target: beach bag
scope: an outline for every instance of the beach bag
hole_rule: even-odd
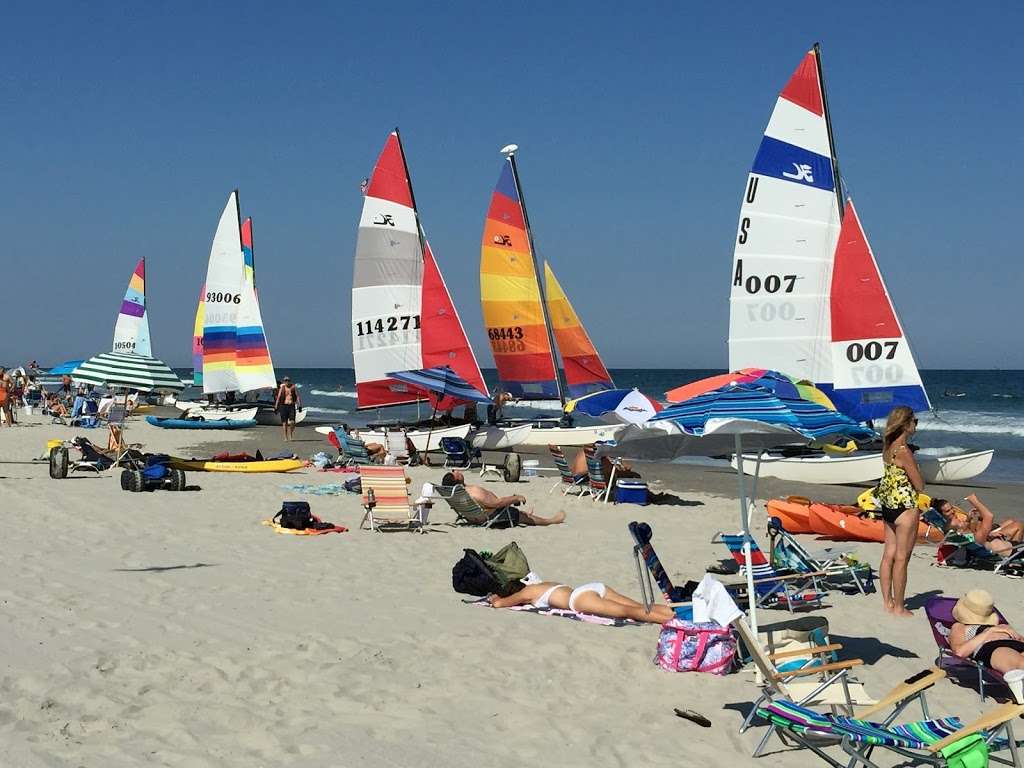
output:
[[[479,553],[471,549],[464,549],[464,555],[454,566],[452,570],[452,586],[456,592],[480,597],[499,592],[501,585]]]
[[[282,528],[301,530],[314,527],[316,521],[311,512],[308,502],[304,501],[284,501],[280,510],[272,520],[278,522]]]
[[[481,557],[499,584],[498,594],[505,596],[512,594],[523,587],[521,579],[525,578],[530,571],[529,564],[525,555],[516,542],[511,542],[495,553],[482,553]]]
[[[354,477],[347,480],[342,484],[346,492],[362,494],[361,477]]]
[[[728,673],[736,654],[736,644],[730,628],[721,626],[716,622],[695,623],[676,618],[663,623],[654,660],[657,665],[668,671],[688,672],[692,671],[723,675]]]

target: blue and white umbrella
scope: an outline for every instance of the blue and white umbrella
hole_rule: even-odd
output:
[[[491,403],[491,398],[471,385],[448,366],[429,368],[387,373],[387,376],[417,388],[434,396],[434,400],[439,401],[447,399],[468,402]]]
[[[579,412],[595,418],[599,418],[608,423],[631,424],[642,424],[664,409],[661,404],[634,388],[606,390],[593,393],[568,401],[565,405],[565,413]]]

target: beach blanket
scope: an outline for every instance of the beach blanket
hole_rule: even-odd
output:
[[[321,485],[313,484],[292,484],[280,486],[286,490],[301,493],[320,496],[340,495],[344,495],[350,492],[345,489],[343,484],[325,484]]]
[[[643,622],[639,622],[629,619],[616,619],[597,616],[563,609],[550,608],[538,608],[531,605],[522,605],[501,609],[524,612],[547,616],[554,616],[594,624],[619,627],[626,626],[641,626]],[[477,600],[464,600],[463,603],[490,608],[487,598],[481,598]]]
[[[347,528],[343,526],[335,526],[331,528],[323,529],[310,529],[300,530],[285,528],[270,519],[262,520],[261,524],[270,527],[278,534],[287,534],[305,536],[311,536],[332,533],[338,533],[347,532]]]

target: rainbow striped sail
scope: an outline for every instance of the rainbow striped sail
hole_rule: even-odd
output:
[[[148,319],[146,311],[145,282],[145,258],[141,258],[135,267],[122,302],[115,326],[113,339],[112,352],[131,353],[152,357]]]
[[[194,330],[192,346],[193,376],[193,385],[199,387],[203,386],[203,343],[205,310],[204,306],[205,292],[205,284],[200,291],[194,325]]]
[[[523,207],[513,170],[514,156],[510,154],[506,159],[493,194],[485,223],[481,247],[481,300],[483,317],[502,388],[518,399],[562,399],[539,285]]]
[[[895,405],[906,405],[917,411],[931,409],[916,363],[852,201],[848,200],[834,260],[831,288],[831,346],[834,381],[830,387],[822,386],[840,411],[856,419],[864,420],[883,418]]]
[[[263,324],[259,303],[256,295],[252,219],[247,217],[240,230],[242,253],[242,283],[239,288],[241,301],[238,312],[235,342],[235,370],[239,391],[243,392],[276,387],[276,379]]]
[[[595,392],[614,388],[614,384],[595,347],[549,265],[545,260],[545,288],[549,319],[564,371],[569,397],[576,398]]]
[[[242,304],[244,279],[238,194],[237,189],[229,195],[212,242],[205,285],[204,302],[202,382],[205,394],[240,390],[236,369],[236,339],[240,308]]]

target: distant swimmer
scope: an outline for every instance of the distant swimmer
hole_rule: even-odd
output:
[[[956,398],[965,397],[967,392],[947,389],[943,392],[945,397]]]

